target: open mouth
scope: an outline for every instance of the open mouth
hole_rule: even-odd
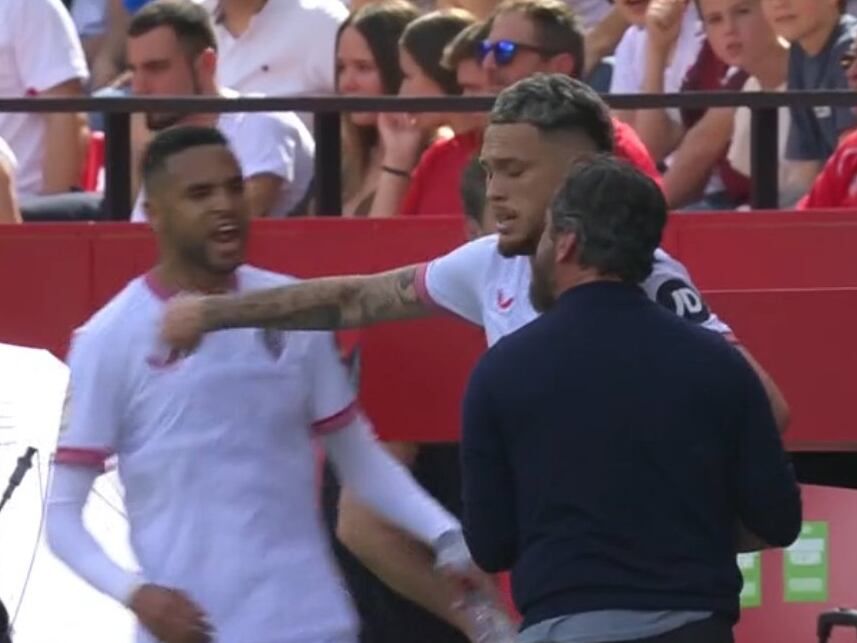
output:
[[[210,236],[212,240],[221,246],[234,246],[240,243],[242,239],[242,229],[237,223],[221,223]]]

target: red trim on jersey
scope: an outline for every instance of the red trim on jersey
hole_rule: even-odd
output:
[[[734,333],[730,332],[728,333],[724,333],[723,336],[729,343],[739,347],[741,344],[737,337]]]
[[[443,313],[449,313],[450,311],[441,305],[432,298],[427,287],[427,277],[428,263],[424,263],[417,266],[417,270],[414,285],[417,296],[420,302],[432,310]]]
[[[158,298],[165,301],[178,294],[179,291],[166,285],[162,280],[160,280],[155,271],[152,270],[145,274],[144,281],[151,292]]]
[[[344,428],[353,422],[357,417],[359,413],[359,407],[356,399],[336,414],[312,423],[312,429],[315,434],[322,435],[333,433]]]
[[[153,294],[158,298],[165,301],[179,294],[179,290],[166,284],[158,277],[157,272],[153,269],[144,275],[144,282]],[[228,286],[228,290],[233,291],[238,291],[238,281],[237,274],[233,273],[230,277]]]
[[[59,447],[56,452],[55,458],[55,462],[61,464],[77,466],[92,467],[102,470],[106,470],[106,461],[113,455],[109,450],[66,447]]]

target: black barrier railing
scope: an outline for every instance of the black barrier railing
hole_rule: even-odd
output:
[[[291,111],[315,113],[314,132],[316,144],[315,197],[318,212],[327,216],[341,213],[340,114],[344,112],[484,112],[491,108],[494,97],[433,97],[429,98],[302,96],[298,97],[246,97],[234,98],[178,97],[141,98],[133,97],[0,99],[0,112],[101,112],[105,114],[106,152],[105,212],[117,220],[127,219],[131,208],[130,113],[141,112],[217,113],[224,112]],[[857,91],[803,91],[798,92],[692,92],[673,94],[604,95],[605,101],[614,109],[680,108],[699,109],[718,107],[747,107],[751,109],[751,205],[755,208],[776,208],[778,203],[778,108],[785,106],[802,106],[857,107]]]

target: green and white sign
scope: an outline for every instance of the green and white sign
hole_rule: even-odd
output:
[[[804,522],[799,539],[783,552],[784,570],[784,601],[789,602],[826,602],[828,598],[828,563],[829,559],[828,536],[828,522]]]
[[[737,560],[738,566],[742,574],[743,580],[743,586],[740,595],[740,604],[741,608],[757,607],[761,605],[761,557],[759,552],[737,554]]]

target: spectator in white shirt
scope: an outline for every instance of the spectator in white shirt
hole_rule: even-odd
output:
[[[242,167],[251,214],[258,217],[281,217],[305,213],[314,169],[314,142],[307,129],[294,113],[252,113],[197,114],[150,113],[145,116],[148,130],[161,130],[176,124],[200,124],[218,127],[227,138]],[[205,9],[189,0],[156,0],[147,4],[133,16],[128,28],[127,51],[134,95],[148,96],[165,95],[236,96],[235,92],[220,86],[215,80],[218,64],[217,45],[211,21]],[[144,221],[144,199],[141,195],[132,215],[132,221]]]
[[[15,191],[15,177],[14,179],[15,168],[17,164],[13,152],[2,138],[0,138],[0,224],[17,223],[21,223],[21,218],[17,203],[17,199]]]
[[[220,84],[240,91],[271,95],[332,94],[334,90],[334,55],[337,30],[349,12],[339,0],[196,0],[204,5],[214,17],[220,57],[218,65],[217,79]]]
[[[0,97],[8,98],[39,97],[71,97],[83,95],[88,72],[82,48],[68,11],[59,0],[3,0],[0,4]],[[41,114],[37,113],[0,113],[0,137],[4,138],[16,156],[18,163],[16,178],[19,195],[23,197],[68,192],[79,185],[88,137],[84,115],[76,113]]]

